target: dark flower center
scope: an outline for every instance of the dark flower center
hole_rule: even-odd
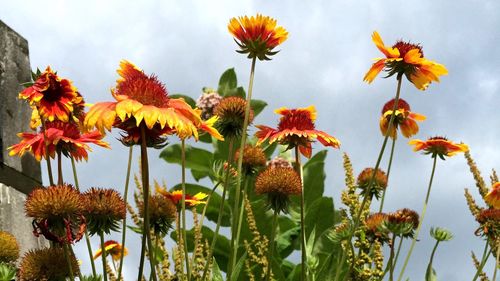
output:
[[[397,108],[395,109],[403,109],[406,111],[410,111],[410,105],[404,100],[399,98]],[[382,114],[390,110],[393,110],[394,106],[395,99],[391,99],[390,101],[385,104],[382,110]]]
[[[51,75],[49,75],[48,80],[49,86],[45,92],[44,90],[44,99],[50,102],[54,102],[59,100],[61,98],[62,94],[62,89],[61,85],[57,80],[56,82],[55,76]]]
[[[419,44],[414,44],[409,42],[405,42],[401,40],[398,40],[395,45],[391,46],[394,48],[396,48],[398,49],[400,53],[400,57],[404,57],[406,54],[408,52],[413,49],[418,49],[422,57],[424,56],[422,48],[423,47]]]
[[[308,130],[315,130],[315,125],[308,112],[300,111],[296,110],[292,110],[289,114],[282,116],[278,125],[278,130],[282,131],[283,130],[287,129]]]

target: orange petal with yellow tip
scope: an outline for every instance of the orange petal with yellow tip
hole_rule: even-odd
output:
[[[381,37],[377,31],[374,31],[372,35],[372,40],[378,49],[388,58],[396,58],[400,56],[400,53],[398,49],[397,48],[387,47],[385,45]]]
[[[381,72],[385,65],[386,59],[381,59],[377,61],[376,61],[364,76],[363,81],[365,81],[369,83],[373,82],[373,81],[380,72]]]

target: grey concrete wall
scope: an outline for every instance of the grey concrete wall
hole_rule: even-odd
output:
[[[24,213],[24,203],[27,195],[34,186],[41,185],[41,173],[40,164],[29,154],[21,158],[8,156],[7,148],[19,142],[17,133],[30,130],[29,125],[31,114],[31,109],[25,101],[18,100],[18,93],[24,88],[20,84],[29,81],[31,76],[31,70],[29,61],[28,42],[0,20],[0,229],[12,233],[17,239],[20,245],[22,253],[30,249],[40,247],[48,244],[45,240],[34,237],[31,219],[26,217]]]

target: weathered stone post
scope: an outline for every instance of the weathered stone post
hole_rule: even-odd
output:
[[[17,33],[0,20],[0,152],[0,229],[11,233],[17,238],[23,253],[29,249],[39,247],[46,244],[44,240],[33,237],[31,220],[24,215],[24,204],[27,194],[36,186],[41,184],[41,171],[40,164],[29,154],[21,158],[8,156],[8,147],[19,142],[17,133],[30,130],[29,125],[31,114],[31,108],[23,101],[18,100],[18,94],[23,88],[20,84],[29,81],[31,76],[31,70],[29,60],[28,42]]]

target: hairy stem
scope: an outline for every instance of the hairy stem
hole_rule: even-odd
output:
[[[398,281],[401,281],[403,277],[404,273],[405,270],[408,264],[410,258],[418,237],[419,233],[421,229],[426,212],[427,207],[430,195],[432,184],[435,172],[437,160],[437,154],[434,158],[432,170],[428,188],[421,216],[418,227],[412,240],[412,242],[401,271],[398,278]]]
[[[240,145],[240,149],[244,149],[246,142],[247,134],[247,130],[249,122],[249,117],[251,106],[251,101],[253,89],[254,76],[255,72],[256,59],[255,56],[252,60],[249,83],[247,96],[246,101],[245,116],[243,124],[241,141]],[[237,176],[235,192],[235,199],[233,211],[233,214],[238,214],[238,208],[240,204],[241,183],[242,169],[243,157],[243,153],[239,153],[237,165]],[[229,261],[227,275],[227,280],[232,280],[232,270],[236,263],[236,257],[232,256],[234,251],[231,251]],[[232,228],[231,243],[231,249],[234,249],[235,245],[235,239],[234,229],[238,224],[237,219],[239,218],[235,215],[233,215],[233,220],[231,224]]]
[[[122,242],[121,240],[122,247],[121,251],[119,267],[117,277],[118,275],[117,280],[120,281],[121,279],[121,275],[123,267],[123,263],[125,247],[126,239],[126,228],[127,230],[126,223],[126,216],[124,217],[122,228]],[[128,190],[130,177],[131,165],[133,153],[133,146],[130,146],[129,151],[128,163],[127,165],[126,178],[124,192],[124,199],[125,205],[127,205],[128,197]]]

